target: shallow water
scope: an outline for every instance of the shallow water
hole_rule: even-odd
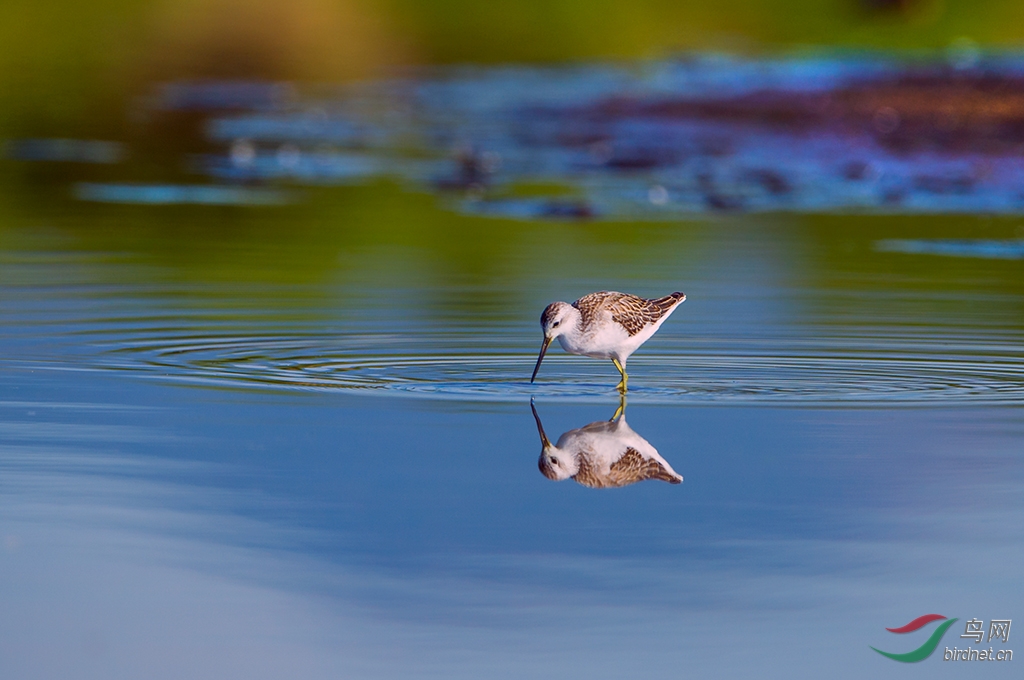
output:
[[[607,401],[615,372],[612,366],[554,352],[544,362],[537,384],[529,384],[529,356],[539,348],[536,314],[552,296],[573,299],[604,279],[610,286],[652,294],[684,287],[690,296],[677,315],[630,363],[633,402],[677,404],[734,403],[832,405],[879,404],[1020,405],[1024,396],[1018,263],[995,266],[984,257],[962,256],[956,275],[928,251],[904,252],[877,244],[921,242],[827,233],[848,225],[810,227],[811,234],[832,239],[830,244],[801,243],[803,226],[776,221],[772,224],[728,223],[644,226],[644,243],[635,245],[627,266],[641,268],[648,278],[616,278],[616,242],[591,244],[573,269],[612,272],[566,291],[549,270],[574,249],[570,243],[545,254],[543,242],[521,244],[495,258],[516,260],[518,272],[493,271],[475,285],[459,282],[460,273],[440,273],[428,284],[389,280],[385,269],[371,282],[326,279],[315,284],[280,286],[246,283],[161,280],[159,272],[128,262],[95,262],[95,255],[78,254],[59,263],[67,271],[77,271],[82,280],[16,285],[8,294],[5,313],[21,322],[8,332],[33,345],[52,342],[73,355],[79,369],[115,370],[166,381],[233,388],[356,390],[369,394],[520,403],[531,396],[578,401]],[[46,253],[8,253],[6,277],[29,277],[46,266]],[[583,240],[602,227],[549,226],[545,229]],[[403,259],[406,246],[375,245],[377,262]],[[829,249],[852,249],[854,259],[827,273]],[[862,272],[861,260],[876,258],[896,271]],[[908,280],[897,270],[907,264],[935,267]],[[31,349],[17,358],[22,365],[33,366]],[[778,252],[780,240],[805,253]],[[430,253],[420,253],[417,266],[429,267]],[[274,245],[257,257],[273,262]],[[539,238],[535,227],[512,227]],[[821,280],[843,279],[840,289]],[[342,250],[340,259],[360,257]],[[476,266],[502,266],[493,260]]]
[[[938,652],[919,665],[900,665],[869,650],[907,651],[922,644],[929,630],[897,636],[885,631],[928,612],[965,619],[1012,619],[1022,598],[1024,451],[1024,263],[1014,254],[1022,236],[1017,218],[984,216],[745,214],[652,221],[511,220],[480,216],[407,186],[289,187],[302,200],[278,205],[120,205],[81,200],[74,188],[87,172],[34,176],[8,160],[0,190],[0,594],[0,672],[5,677],[526,677],[828,676],[963,675]],[[618,404],[614,366],[551,350],[534,385],[528,382],[541,340],[537,318],[545,303],[605,288],[655,295],[682,289],[689,299],[630,361],[629,426],[686,479],[678,486],[654,480],[607,491],[544,479],[531,397],[550,437],[612,416]],[[1011,662],[986,665],[993,677],[1015,677]],[[942,645],[967,647],[957,622]]]

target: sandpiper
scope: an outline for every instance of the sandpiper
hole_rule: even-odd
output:
[[[556,337],[564,350],[572,354],[612,360],[621,375],[621,380],[617,387],[621,394],[626,392],[628,380],[625,367],[628,357],[656,332],[660,326],[686,297],[684,293],[675,292],[661,298],[649,299],[612,291],[603,291],[585,295],[571,304],[559,301],[549,304],[542,313],[540,320],[544,335],[542,346],[531,380],[534,381],[546,351]]]
[[[610,421],[599,421],[563,433],[554,446],[545,434],[540,418],[531,399],[531,406],[542,445],[538,466],[543,475],[555,482],[570,478],[582,485],[592,488],[620,487],[646,480],[659,480],[679,485],[683,479],[650,443],[630,428],[625,419],[625,396]]]

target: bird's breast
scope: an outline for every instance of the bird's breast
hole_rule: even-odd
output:
[[[558,339],[563,349],[568,353],[596,358],[609,359],[614,356],[621,356],[620,351],[624,343],[628,342],[630,336],[617,324],[609,324],[589,332],[581,331],[576,333],[561,335]]]

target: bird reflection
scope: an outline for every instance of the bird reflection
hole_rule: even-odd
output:
[[[625,399],[623,398],[611,420],[595,422],[562,434],[554,446],[547,437],[532,399],[531,406],[542,444],[542,451],[537,464],[542,474],[555,481],[571,478],[581,485],[592,488],[620,487],[646,480],[660,480],[675,484],[684,481],[649,443],[630,428],[625,419]]]

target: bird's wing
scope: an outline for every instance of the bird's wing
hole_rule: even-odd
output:
[[[590,328],[602,313],[609,310],[609,306],[617,300],[626,294],[615,292],[603,291],[585,295],[571,304],[580,312],[581,320],[580,324],[583,329]]]
[[[591,293],[572,304],[581,312],[582,324],[585,328],[603,311],[609,312],[613,321],[619,323],[631,337],[642,331],[647,325],[655,323],[673,309],[680,300],[685,299],[685,294],[677,292],[657,299],[646,299],[634,295],[614,292]]]
[[[605,488],[611,486],[618,486],[610,481],[607,476],[601,474],[594,464],[592,451],[586,451],[577,457],[578,467],[577,474],[572,477],[578,483],[586,487],[593,488]]]
[[[610,478],[616,486],[622,486],[649,479],[656,479],[675,484],[681,483],[681,478],[667,470],[658,460],[651,458],[645,458],[636,449],[629,447],[621,458],[610,466]]]

